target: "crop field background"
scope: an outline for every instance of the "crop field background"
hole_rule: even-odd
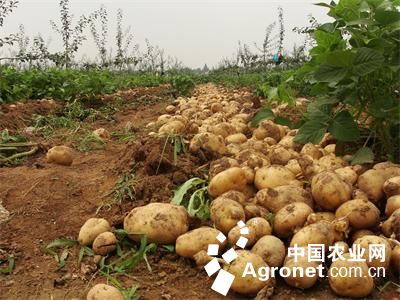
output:
[[[218,64],[192,68],[147,39],[140,46],[122,8],[114,16],[105,6],[95,7],[89,15],[73,15],[70,0],[58,0],[59,15],[49,15],[49,29],[62,46],[55,51],[44,35],[29,36],[21,24],[18,32],[8,34],[3,28],[22,3],[15,0],[0,0],[0,299],[165,299],[400,299],[400,0],[340,0],[315,4],[330,22],[322,22],[311,15],[304,15],[308,26],[289,28],[284,8],[278,7],[272,20],[266,20],[262,42],[239,42],[234,54],[221,59]],[[312,269],[324,268],[323,275],[279,276],[264,281],[250,275],[241,277],[249,261],[256,268],[266,267]],[[211,261],[236,277],[226,295],[211,288],[218,273],[206,274]],[[363,275],[335,277],[332,273],[335,267],[358,267]],[[319,262],[306,260],[311,245],[324,245]],[[294,246],[302,248],[306,256],[297,261],[289,254]],[[383,257],[372,257],[370,244],[383,246]],[[334,261],[329,254],[338,247],[346,259]],[[81,54],[87,43],[92,43],[97,55]],[[231,248],[238,256],[230,263],[223,254]],[[363,261],[348,261],[359,247]],[[297,45],[288,40],[289,33],[298,35],[302,43]],[[368,272],[372,269],[384,271],[385,276],[374,277]],[[218,251],[211,256],[209,244],[218,246]],[[243,235],[246,241],[243,247],[239,242]]]

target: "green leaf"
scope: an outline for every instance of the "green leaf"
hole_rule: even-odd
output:
[[[200,178],[195,177],[188,180],[176,190],[174,196],[171,201],[172,204],[179,205],[183,202],[185,194],[191,189],[198,186],[199,185],[204,183],[206,181]]]
[[[329,33],[333,33],[335,31],[336,27],[335,23],[325,23],[321,25],[318,28],[318,29]]]
[[[195,191],[190,198],[189,203],[187,209],[189,215],[192,216],[196,216],[202,219],[208,219],[209,217],[209,208],[208,210],[210,200],[207,195],[207,187],[203,187]]]
[[[391,10],[377,9],[375,13],[375,20],[379,22],[379,23],[383,25],[387,25],[398,22],[400,21],[400,12],[393,10]]]
[[[368,163],[373,163],[374,161],[374,154],[372,150],[370,148],[366,147],[362,147],[354,154],[351,160],[351,165],[361,164]]]
[[[348,68],[340,67],[331,65],[323,64],[314,72],[314,78],[319,81],[322,82],[337,82],[345,78],[348,73]]]
[[[274,121],[275,123],[280,125],[287,126],[290,128],[292,128],[292,123],[290,119],[278,116],[277,116]]]
[[[363,2],[360,0],[340,0],[338,4],[335,8],[335,13],[339,16],[343,18],[343,20],[348,21],[352,21],[360,18],[360,4]]]
[[[163,245],[162,248],[163,248],[170,252],[174,252],[175,250],[175,246],[173,245]]]
[[[360,76],[364,76],[382,67],[384,60],[384,58],[382,54],[372,49],[364,47],[361,47],[357,52],[357,54],[354,63],[353,72],[356,74]]]
[[[326,132],[327,128],[326,124],[320,122],[320,121],[316,120],[312,120],[305,123],[305,124],[300,127],[298,132],[294,139],[295,142],[303,144],[309,143],[317,144],[321,141],[323,137]]]
[[[360,137],[360,133],[357,125],[354,120],[353,116],[347,111],[341,111],[335,116],[332,122],[328,128],[328,131],[337,139],[341,141],[345,141],[349,142],[358,140]]]
[[[275,116],[272,110],[268,108],[262,108],[253,118],[251,122],[251,126],[254,128],[258,126],[261,121],[266,120],[271,120],[275,118]]]
[[[46,246],[46,249],[61,248],[70,247],[78,244],[78,242],[77,240],[67,239],[57,239],[55,240]]]

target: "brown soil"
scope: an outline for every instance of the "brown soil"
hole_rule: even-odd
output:
[[[198,168],[205,162],[189,154],[180,155],[178,160],[174,163],[172,147],[162,139],[148,138],[145,125],[163,113],[169,99],[165,87],[132,90],[128,92],[120,92],[119,97],[123,97],[127,108],[115,115],[116,122],[108,123],[103,121],[93,124],[93,128],[104,127],[110,131],[123,127],[127,121],[131,121],[135,126],[137,137],[135,141],[123,144],[116,141],[109,141],[105,149],[91,152],[86,154],[78,152],[72,166],[66,167],[47,163],[42,152],[30,158],[20,166],[0,168],[0,202],[12,214],[8,221],[0,224],[0,258],[13,254],[16,259],[16,267],[11,275],[0,274],[0,299],[84,299],[87,291],[94,283],[106,282],[105,277],[95,276],[91,258],[86,258],[80,266],[77,261],[79,247],[70,248],[66,266],[58,271],[55,259],[43,253],[43,248],[53,240],[61,238],[76,238],[82,224],[89,218],[95,216],[97,209],[109,199],[109,195],[120,175],[133,168],[136,176],[135,201],[126,200],[107,209],[101,209],[98,216],[107,218],[114,227],[120,227],[124,216],[133,208],[151,202],[168,202],[176,186],[198,173]],[[152,273],[147,268],[143,261],[125,277],[119,278],[126,288],[137,284],[141,299],[245,299],[232,293],[225,297],[221,297],[210,289],[213,279],[207,277],[204,271],[196,268],[192,261],[181,258],[160,247],[155,253],[148,255]],[[38,100],[21,104],[17,110],[1,107],[7,118],[0,118],[0,129],[7,127],[17,129],[28,125],[30,116],[34,113],[48,114],[52,109]],[[274,298],[279,299],[335,299],[325,282],[318,284],[313,290],[306,293],[288,288],[279,282]],[[394,293],[392,298],[388,295],[385,299],[397,299]],[[144,103],[152,104],[137,104],[138,99]]]

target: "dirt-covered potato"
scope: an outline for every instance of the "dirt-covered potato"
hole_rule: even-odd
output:
[[[253,136],[260,140],[264,139],[267,137],[273,138],[278,143],[281,139],[285,134],[284,134],[279,126],[270,120],[266,120],[261,122],[258,128],[253,132]]]
[[[336,218],[347,218],[351,226],[356,229],[366,229],[371,228],[378,225],[380,220],[380,212],[378,208],[371,202],[367,200],[359,199],[354,199],[344,203],[337,209],[335,214]]]
[[[400,176],[396,176],[389,179],[384,182],[383,189],[387,197],[390,197],[396,195],[400,195]]]
[[[245,173],[246,181],[248,185],[252,185],[254,182],[255,174],[254,169],[251,168],[247,166],[246,166],[242,167],[242,168]]]
[[[267,188],[273,188],[285,185],[288,185],[295,180],[295,175],[290,170],[283,166],[277,165],[271,165],[273,166],[263,167],[257,170],[255,176],[255,185],[259,190]]]
[[[335,169],[335,173],[339,175],[344,181],[351,185],[353,185],[357,182],[358,176],[358,174],[349,166],[346,167]]]
[[[193,258],[195,254],[203,250],[207,251],[209,244],[219,244],[219,251],[223,251],[227,243],[227,239],[222,243],[216,239],[219,233],[220,235],[220,231],[214,228],[210,227],[201,227],[196,229],[195,229],[181,235],[177,238],[176,243],[175,249],[177,254],[183,257]]]
[[[246,205],[244,208],[246,219],[247,220],[257,217],[265,217],[268,213],[269,211],[263,207],[254,203],[253,203]]]
[[[235,276],[234,280],[230,289],[240,294],[249,295],[254,295],[272,281],[274,280],[270,278],[270,279],[266,281],[261,281],[257,276],[255,277],[251,274],[247,274],[243,276],[247,266],[250,262],[253,267],[256,273],[261,267],[269,267],[263,260],[260,256],[247,250],[236,250],[237,257],[232,263],[224,265],[224,270],[230,273]]]
[[[311,188],[312,196],[317,203],[323,208],[327,210],[334,210],[342,204],[350,199],[352,191],[351,186],[340,178],[338,174],[337,174],[332,171],[324,171],[312,177]]]
[[[375,203],[383,198],[384,194],[383,189],[383,185],[385,181],[385,178],[380,170],[370,169],[359,176],[357,182],[358,188],[366,194],[370,200]]]
[[[97,236],[93,242],[92,248],[95,253],[96,254],[104,256],[114,251],[117,247],[117,245],[118,241],[115,235],[111,232],[103,232]]]
[[[229,191],[224,193],[217,198],[224,198],[228,199],[233,200],[239,203],[243,206],[248,204],[251,203],[247,197],[241,192],[233,190],[231,190]]]
[[[311,143],[306,143],[302,148],[300,152],[302,154],[307,155],[311,157],[316,160],[320,159],[323,155],[323,153],[321,149],[315,145]]]
[[[237,144],[241,144],[246,142],[247,141],[247,137],[242,133],[235,133],[237,134],[233,134],[226,137],[225,140],[227,144],[232,144],[230,143]]]
[[[306,289],[310,288],[315,285],[319,277],[318,269],[317,269],[320,263],[315,261],[309,261],[308,258],[307,248],[304,248],[304,255],[297,256],[297,262],[294,257],[290,257],[288,256],[285,258],[283,266],[291,271],[290,276],[284,277],[285,282],[290,286],[302,289]]]
[[[293,247],[297,244],[297,246],[302,247],[306,247],[310,244],[324,244],[326,249],[333,244],[335,240],[334,231],[334,227],[332,223],[325,221],[321,221],[304,227],[294,234],[290,242],[290,246]]]
[[[365,235],[354,242],[352,248],[359,247],[365,251],[361,250],[362,255],[360,256],[365,259],[368,266],[376,268],[381,267],[385,268],[389,267],[390,263],[391,255],[391,246],[389,242],[384,238],[374,235]],[[385,252],[384,257],[370,257],[370,249],[371,245],[383,245],[384,251]]]
[[[345,160],[341,158],[334,155],[334,154],[330,154],[322,157],[318,160],[318,164],[327,170],[337,170],[335,169],[346,167],[348,164]]]
[[[151,203],[144,206],[134,208],[124,219],[124,229],[129,235],[129,237],[135,241],[140,241],[141,237],[141,234],[145,234],[150,243],[155,242],[153,243],[165,244],[174,243],[178,237],[188,231],[188,215],[186,210],[183,206],[179,206],[167,203]]]
[[[302,172],[301,166],[300,165],[297,160],[298,159],[292,159],[288,161],[288,163],[284,166],[288,169],[296,176],[300,175]]]
[[[256,241],[260,239],[262,236],[266,235],[270,235],[272,232],[272,228],[270,224],[265,218],[259,217],[256,217],[249,219],[246,223],[247,226],[253,228],[255,231]]]
[[[364,229],[360,229],[362,230],[358,230],[353,233],[351,237],[351,240],[353,243],[358,239],[364,236],[369,235],[375,235],[373,234],[375,233],[370,230]]]
[[[178,120],[170,120],[159,128],[159,133],[168,135],[179,134],[183,133],[185,130],[185,124],[182,122]]]
[[[268,188],[258,191],[255,198],[257,203],[272,212],[276,213],[283,207],[288,204],[296,202],[302,202],[308,205],[313,209],[313,201],[310,193],[304,189],[295,185],[285,185],[274,188]]]
[[[211,162],[209,170],[209,178],[213,178],[215,176],[219,173],[228,169],[232,167],[239,167],[239,164],[237,160],[225,156],[221,158],[213,161]]]
[[[93,135],[97,136],[97,137],[105,139],[109,139],[111,138],[111,134],[104,128],[99,128],[93,131]]]
[[[73,162],[74,158],[74,153],[72,149],[66,146],[55,146],[48,150],[48,151],[46,155],[46,159],[48,163],[52,163],[66,166],[70,166]]]
[[[255,228],[251,227],[248,227],[248,233],[241,234],[240,231],[240,227],[236,225],[236,226],[231,229],[228,234],[228,239],[229,243],[231,246],[235,246],[237,241],[238,241],[241,236],[248,239],[248,240],[246,244],[246,248],[253,246],[256,241],[257,241]]]
[[[213,222],[215,227],[220,230],[225,234],[229,234],[228,233],[240,220],[245,221],[245,215],[244,210],[241,204],[233,200],[220,197],[212,201],[210,207],[210,217]]]
[[[396,239],[400,240],[400,209],[396,209],[390,216],[387,220],[382,223],[382,231],[386,237],[392,237],[392,234],[395,239]]]
[[[211,132],[212,133],[218,136],[218,135],[224,137],[222,138],[226,138],[228,136],[236,133],[235,131],[235,127],[232,125],[226,122],[223,122],[213,126],[210,128]]]
[[[286,238],[291,236],[298,229],[302,228],[308,217],[313,211],[308,205],[302,202],[296,202],[286,205],[277,212],[274,218],[273,225],[273,230],[276,235],[281,238]]]
[[[395,210],[400,209],[400,195],[394,195],[387,199],[387,201],[385,209],[385,215],[389,217]]]
[[[91,288],[88,293],[86,297],[86,300],[111,300],[109,299],[116,300],[123,300],[125,299],[121,292],[116,288],[114,286],[103,284],[97,284]]]
[[[78,236],[78,240],[80,244],[84,246],[91,245],[97,236],[104,232],[111,231],[111,227],[108,221],[102,218],[89,218],[84,224],[81,228]]]
[[[319,222],[325,220],[323,221],[333,222],[335,219],[335,214],[331,212],[316,212],[308,215],[305,225],[308,225]]]
[[[277,144],[279,145],[272,146],[270,150],[269,157],[271,164],[284,165],[286,165],[291,158],[292,160],[292,155],[290,151],[281,145]]]
[[[284,243],[278,238],[272,235],[266,235],[261,237],[252,248],[250,251],[261,256],[264,261],[271,267],[278,267],[282,266],[284,260],[286,255],[286,249]]]
[[[237,167],[233,167],[219,173],[214,177],[211,180],[208,187],[208,191],[211,196],[216,197],[222,194],[231,190],[242,191],[245,187],[247,183],[246,176],[245,172],[241,168]]]
[[[368,296],[373,290],[374,286],[374,282],[368,271],[368,266],[366,262],[362,261],[348,261],[349,257],[349,254],[344,254],[345,260],[338,260],[332,263],[328,272],[330,288],[338,295],[344,297],[359,298]],[[350,274],[347,276],[340,276],[339,270],[346,270],[342,273]],[[357,269],[357,272],[353,271]]]
[[[400,246],[398,245],[393,248],[391,258],[391,264],[394,270],[399,274],[400,272]]]
[[[213,155],[222,155],[226,153],[227,152],[223,137],[207,132],[205,133],[199,133],[195,135],[192,139],[190,143],[189,148],[191,152],[196,153],[201,149]]]

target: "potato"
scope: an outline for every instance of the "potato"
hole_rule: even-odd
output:
[[[252,185],[254,183],[255,173],[253,169],[247,166],[246,166],[242,167],[242,168],[245,173],[246,181],[248,185]]]
[[[245,247],[248,248],[252,246],[253,246],[256,241],[256,233],[255,228],[251,227],[248,227],[248,234],[241,234],[240,231],[240,227],[236,225],[236,226],[231,229],[228,234],[228,239],[229,243],[231,246],[235,246],[237,241],[238,241],[241,236],[248,239],[248,240]]]
[[[112,232],[103,232],[97,236],[93,242],[93,247],[92,245],[93,250],[96,254],[104,256],[114,251],[117,247],[118,240]]]
[[[285,185],[274,188],[268,188],[258,191],[255,198],[257,203],[272,212],[276,213],[283,207],[288,204],[296,202],[301,202],[305,203],[311,207],[313,207],[313,201],[311,197],[311,194],[302,188],[294,185]]]
[[[351,226],[356,229],[366,229],[374,227],[378,225],[380,220],[380,212],[378,208],[371,202],[367,200],[359,199],[354,199],[344,203],[337,209],[335,214],[336,218],[341,218],[345,217],[348,219]]]
[[[211,106],[211,110],[213,113],[220,112],[223,110],[223,106],[219,103],[213,103]]]
[[[350,185],[341,179],[337,174],[332,171],[324,171],[312,177],[311,188],[312,196],[317,203],[323,208],[327,210],[334,210],[338,207],[343,203],[350,200],[352,190]]]
[[[86,300],[111,300],[109,299],[116,300],[123,300],[125,299],[121,292],[116,288],[114,286],[103,284],[97,284],[91,288],[88,293],[86,297]]]
[[[74,158],[74,153],[72,149],[66,146],[55,146],[48,150],[48,151],[46,155],[46,159],[48,163],[53,163],[66,166],[70,166],[73,162]]]
[[[302,148],[300,152],[302,154],[307,155],[311,157],[316,160],[320,159],[323,155],[323,153],[320,148],[319,148],[315,145],[311,143],[306,143]]]
[[[300,175],[302,172],[302,170],[297,160],[298,159],[292,159],[288,161],[288,163],[284,166],[288,169],[296,176]]]
[[[261,122],[260,121],[259,128],[264,130],[264,138],[266,137],[270,137],[274,139],[278,143],[285,134],[281,127],[270,120],[266,120]]]
[[[400,245],[398,245],[393,248],[391,258],[391,264],[394,270],[399,274],[400,272]]]
[[[226,137],[225,140],[226,143],[229,144],[233,143],[234,144],[241,144],[247,141],[247,137],[242,133],[236,133],[238,134],[233,134]]]
[[[339,175],[341,178],[343,180],[348,183],[348,184],[353,185],[357,182],[358,176],[356,172],[349,166],[346,167],[335,169],[335,173]]]
[[[286,249],[284,243],[278,238],[272,235],[266,235],[261,237],[252,248],[250,251],[261,256],[264,261],[271,267],[281,267],[285,258],[286,254]]]
[[[324,148],[325,153],[330,154],[334,154],[336,150],[336,144],[328,144],[330,145],[326,145]]]
[[[246,176],[245,172],[241,168],[237,167],[233,167],[219,173],[214,177],[211,180],[208,187],[208,191],[211,196],[216,197],[228,191],[233,190],[242,191],[245,187],[247,183]]]
[[[231,190],[229,191],[224,193],[217,198],[224,198],[228,199],[233,200],[239,203],[243,206],[248,204],[250,203],[248,198],[241,192],[233,190]]]
[[[394,195],[387,199],[387,201],[385,209],[385,215],[389,217],[395,210],[400,209],[400,195]]]
[[[359,189],[353,189],[352,196],[351,198],[354,199],[358,199],[369,200],[367,195],[364,193],[366,192],[364,192]]]
[[[166,203],[151,203],[144,206],[134,208],[124,219],[124,230],[128,233],[130,238],[135,241],[140,241],[141,237],[141,234],[145,234],[149,243],[165,244],[174,243],[178,237],[188,231],[188,215],[186,210],[184,207]]]
[[[259,190],[267,188],[274,188],[276,187],[290,184],[291,182],[295,180],[295,176],[290,170],[283,166],[277,165],[273,165],[268,167],[263,167],[257,170],[255,176],[255,185]]]
[[[178,120],[169,120],[169,121],[160,127],[158,132],[161,134],[171,135],[176,134],[180,134],[184,132],[185,130],[185,124],[182,122]]]
[[[384,195],[383,189],[383,185],[385,181],[385,177],[383,176],[382,172],[374,169],[370,169],[359,176],[357,181],[358,187],[363,192],[368,196],[369,200],[375,203],[382,199]]]
[[[368,296],[372,292],[374,288],[374,283],[373,279],[369,274],[368,269],[368,265],[363,261],[348,261],[349,254],[344,254],[345,260],[338,260],[332,263],[328,272],[330,288],[338,295],[344,297],[359,298]],[[348,273],[348,276],[340,276],[340,269],[343,272]]]
[[[321,221],[304,227],[294,234],[290,242],[290,246],[292,247],[297,244],[297,246],[302,247],[306,247],[310,244],[324,244],[327,250],[334,242],[334,229],[332,223],[325,221]]]
[[[225,156],[221,158],[213,161],[211,162],[209,170],[209,178],[213,178],[215,176],[219,173],[228,169],[232,167],[239,167],[239,165],[238,161],[232,158],[226,157]]]
[[[391,246],[389,242],[384,238],[374,235],[365,235],[354,242],[352,247],[356,252],[355,248],[360,246],[360,249],[364,249],[366,251],[360,251],[365,253],[360,257],[366,259],[367,266],[376,268],[381,267],[385,268],[389,267],[390,263],[391,255]],[[383,245],[384,249],[384,257],[380,258],[375,257],[371,258],[369,254],[370,254],[370,245]]]
[[[256,241],[260,239],[262,236],[266,235],[270,235],[272,232],[272,228],[270,224],[265,218],[259,217],[255,217],[250,219],[246,222],[246,224],[247,226],[253,228],[255,231],[255,235]]]
[[[351,239],[353,243],[358,239],[364,236],[369,235],[374,235],[374,232],[370,231],[371,230],[361,229],[363,230],[359,230],[355,231],[352,235],[352,238]]]
[[[94,135],[100,138],[106,139],[110,139],[111,138],[111,134],[105,129],[103,128],[99,128],[93,131],[93,135]]]
[[[315,261],[309,261],[308,258],[307,248],[304,248],[304,256],[301,255],[297,257],[297,261],[295,261],[295,257],[287,257],[285,258],[283,266],[290,269],[290,275],[284,278],[285,282],[290,286],[302,289],[306,289],[311,287],[315,285],[318,279],[318,272],[317,268],[319,267],[320,263]]]
[[[220,234],[220,231],[214,228],[208,227],[201,227],[196,229],[195,229],[181,235],[177,238],[176,243],[175,250],[177,254],[183,257],[191,258],[195,257],[193,256],[202,250],[207,251],[209,244],[219,244],[219,251],[223,251],[227,243],[227,240],[221,243],[217,238],[218,234]]]
[[[331,212],[315,212],[317,213],[312,213],[308,215],[305,225],[309,225],[324,220],[324,221],[333,222],[335,219],[335,214]]]
[[[278,144],[283,146],[284,147],[288,149],[292,149],[296,151],[300,151],[303,146],[302,144],[297,144],[299,143],[294,142],[295,135],[290,135],[290,133],[287,134],[289,135],[284,136],[279,142]]]
[[[346,167],[348,164],[345,160],[341,158],[334,155],[334,154],[330,154],[322,157],[318,160],[318,164],[328,170],[337,170],[335,169]]]
[[[262,267],[269,267],[263,260],[260,256],[247,250],[237,250],[236,252],[238,256],[232,263],[224,265],[224,270],[230,273],[235,276],[234,280],[230,289],[240,294],[249,295],[254,295],[274,279],[270,279],[266,281],[261,281],[257,276],[255,277],[251,274],[246,274],[244,277],[243,274],[244,273],[248,264],[251,263],[256,273]]]
[[[213,155],[223,155],[227,152],[223,137],[210,133],[206,132],[208,133],[199,133],[195,135],[192,139],[190,143],[189,148],[191,152],[196,153],[201,149]]]
[[[237,225],[237,222],[241,220],[245,222],[245,214],[242,205],[237,202],[236,201],[220,197],[212,201],[210,207],[210,217],[214,224],[217,229],[222,231],[224,234],[228,234],[228,233],[233,227]]]
[[[390,197],[396,195],[400,195],[400,176],[395,176],[397,177],[393,177],[385,181],[383,185],[383,189],[387,197]]]
[[[250,203],[252,204],[249,204],[244,207],[245,215],[246,219],[248,220],[252,218],[258,217],[262,217],[263,218],[268,214],[268,210],[261,206],[256,204]]]
[[[298,229],[302,228],[308,217],[313,211],[308,205],[302,202],[294,202],[286,205],[277,212],[274,218],[273,226],[273,230],[276,236],[282,238],[286,238],[291,236]]]
[[[84,246],[91,245],[97,236],[104,232],[111,231],[111,227],[108,221],[102,218],[89,218],[84,224],[81,228],[78,236],[78,240],[80,244]]]
[[[167,113],[171,113],[175,112],[176,108],[174,105],[168,105],[165,109],[165,110]]]
[[[226,122],[223,122],[209,128],[212,130],[210,132],[218,136],[219,135],[225,138],[228,136],[236,133],[235,130],[234,126]]]
[[[282,165],[286,165],[291,158],[292,160],[292,156],[291,152],[282,146],[281,145],[277,145],[271,147],[269,155],[270,162],[273,164]]]
[[[400,209],[396,209],[387,220],[382,223],[382,231],[386,237],[392,237],[392,234],[395,239],[396,239],[400,240]]]

